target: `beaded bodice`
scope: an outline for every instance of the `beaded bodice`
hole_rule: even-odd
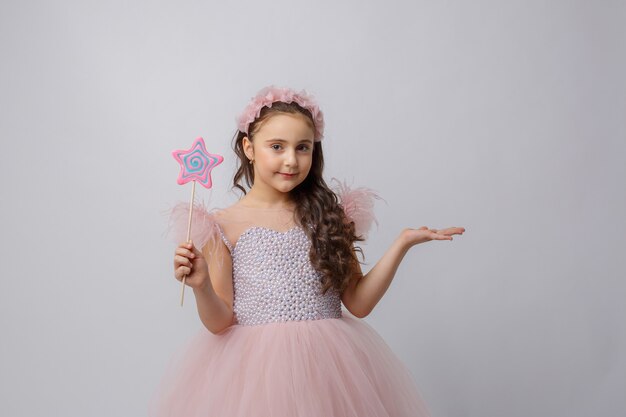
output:
[[[226,238],[221,227],[220,232],[223,241],[230,251],[233,263],[233,282],[234,294],[233,309],[236,323],[244,325],[255,325],[273,322],[297,320],[311,320],[342,317],[341,298],[337,289],[331,288],[324,294],[321,293],[321,274],[312,267],[309,258],[310,241],[301,226],[295,226],[284,232],[261,226],[253,226],[243,230],[234,245]]]

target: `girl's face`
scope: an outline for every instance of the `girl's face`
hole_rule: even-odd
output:
[[[244,137],[243,142],[244,151],[248,159],[253,159],[254,175],[254,187],[263,188],[271,192],[276,191],[287,193],[305,180],[311,168],[314,142],[314,131],[308,126],[305,115],[297,114],[279,113],[266,120],[256,134],[252,144],[248,137]]]

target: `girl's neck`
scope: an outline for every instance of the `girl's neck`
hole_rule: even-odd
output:
[[[267,196],[257,191],[253,188],[241,199],[239,201],[238,205],[243,207],[250,208],[277,210],[292,210],[296,207],[288,193],[281,193],[278,195]]]

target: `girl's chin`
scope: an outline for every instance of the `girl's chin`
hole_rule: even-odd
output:
[[[300,184],[299,182],[287,180],[288,181],[282,180],[278,183],[276,183],[274,187],[278,190],[282,192],[290,192]]]

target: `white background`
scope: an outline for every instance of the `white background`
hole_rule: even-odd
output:
[[[624,269],[626,191],[626,81],[626,4],[618,1],[369,1],[161,2],[115,1],[2,1],[0,8],[1,155],[0,416],[141,416],[171,354],[202,326],[189,287],[184,308],[179,307],[179,284],[172,275],[173,242],[164,233],[167,221],[162,213],[178,201],[187,201],[191,186],[177,186],[178,167],[170,151],[188,148],[197,136],[203,136],[210,151],[225,156],[225,162],[213,171],[214,189],[198,188],[198,198],[223,207],[239,197],[229,189],[235,167],[231,145],[236,116],[259,89],[269,84],[304,89],[316,96],[326,116],[326,175],[376,189],[387,202],[376,205],[379,225],[364,248],[370,269],[404,227],[466,227],[464,236],[416,246],[408,253],[385,297],[367,319],[411,370],[434,417],[552,417],[623,416],[626,409],[626,325]]]

